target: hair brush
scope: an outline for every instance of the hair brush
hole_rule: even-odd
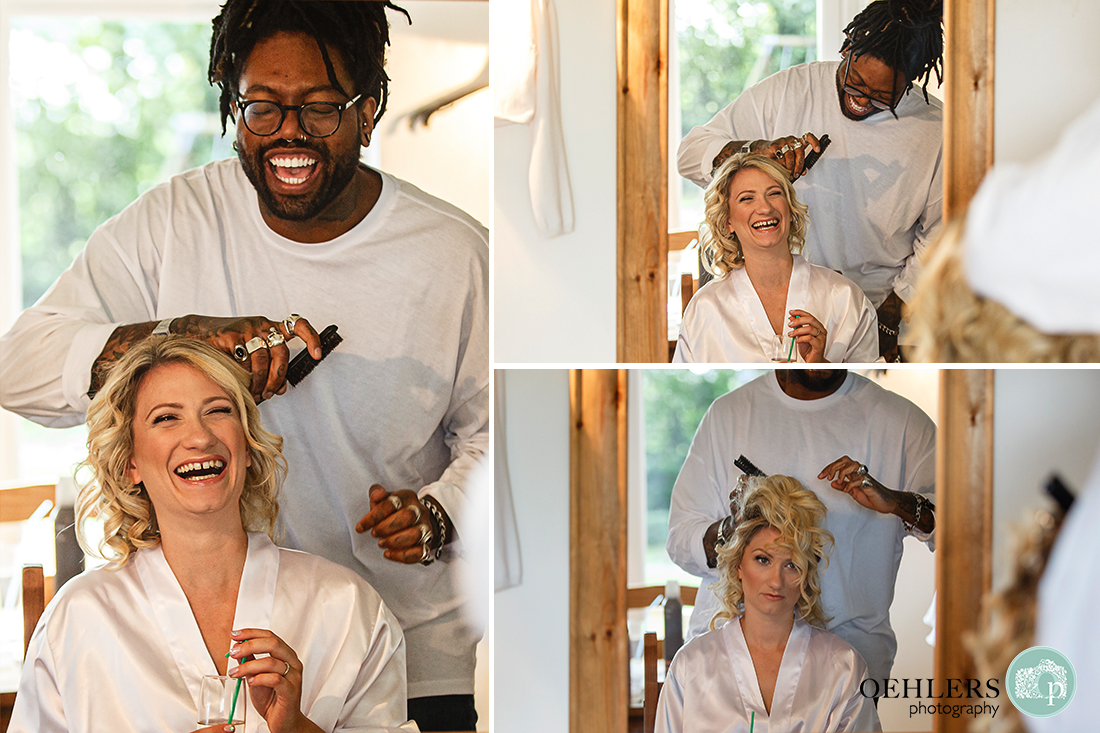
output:
[[[745,474],[749,476],[760,477],[766,477],[766,474],[742,454],[738,458],[733,464]]]
[[[327,357],[343,340],[337,332],[337,326],[333,324],[324,329],[319,336],[321,344],[321,359],[314,360],[306,348],[290,361],[287,371],[287,380],[291,385],[296,387],[305,377],[309,375],[320,361]]]

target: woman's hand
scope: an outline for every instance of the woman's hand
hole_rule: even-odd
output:
[[[254,708],[266,721],[271,733],[297,733],[319,731],[318,727],[308,720],[301,711],[302,664],[294,651],[280,638],[268,629],[244,629],[232,633],[235,642],[230,651],[230,656],[241,661],[239,665],[228,673],[230,677],[243,678],[247,681],[249,694]],[[270,656],[257,659],[256,654],[266,654]]]
[[[804,362],[809,363],[826,363],[825,352],[828,332],[822,324],[811,314],[803,310],[794,309],[789,312],[790,316],[788,326],[792,328],[788,333],[795,341]]]

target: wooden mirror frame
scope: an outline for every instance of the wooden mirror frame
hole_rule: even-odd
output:
[[[571,370],[570,375],[570,733],[625,733],[627,729],[628,669],[628,640],[626,622],[626,532],[627,372],[623,370]],[[992,370],[941,370],[940,409],[937,436],[937,618],[934,675],[937,680],[974,678],[972,666],[960,639],[978,623],[981,595],[991,586],[993,426],[994,374]],[[965,733],[969,724],[965,717],[935,716],[934,733]]]
[[[667,0],[618,0],[617,45],[618,85],[617,361],[621,363],[667,363],[666,317],[668,234],[668,69],[669,17]],[[993,80],[995,0],[945,0],[945,95],[944,144],[944,220],[950,220],[962,213],[993,160]]]

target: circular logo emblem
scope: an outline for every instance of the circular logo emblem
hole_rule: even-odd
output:
[[[1020,712],[1032,717],[1048,717],[1059,713],[1070,704],[1076,689],[1076,674],[1068,658],[1060,652],[1050,647],[1031,647],[1015,657],[1008,667],[1005,683],[1009,699]]]

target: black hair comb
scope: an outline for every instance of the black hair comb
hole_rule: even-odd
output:
[[[307,349],[300,352],[290,363],[287,370],[287,380],[291,385],[296,387],[305,377],[309,375],[320,361],[329,355],[343,339],[337,332],[336,324],[327,327],[319,335],[322,351],[320,360],[314,360]]]
[[[766,477],[766,474],[742,454],[738,458],[733,465],[749,476],[760,477]]]

